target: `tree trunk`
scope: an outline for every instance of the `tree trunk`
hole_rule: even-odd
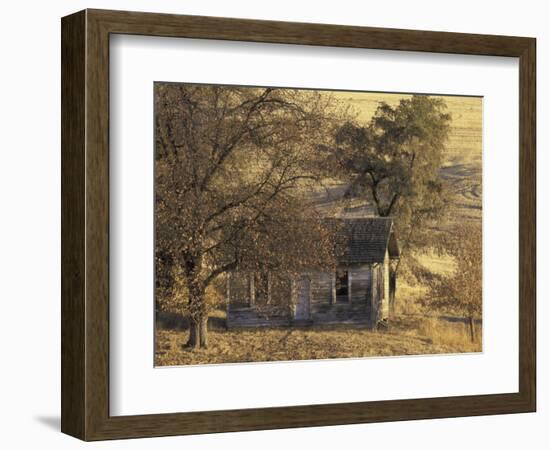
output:
[[[207,327],[208,315],[205,306],[205,293],[201,284],[197,281],[194,280],[188,284],[189,288],[189,337],[185,346],[194,349],[203,348],[207,348]]]
[[[200,337],[199,341],[200,345],[200,348],[207,348],[208,344],[208,330],[207,326],[208,322],[208,316],[206,315],[200,322]]]
[[[195,319],[191,318],[189,325],[190,329],[189,330],[189,337],[187,342],[184,346],[191,348],[199,348],[200,344],[200,325]]]
[[[203,348],[207,348],[208,344],[208,330],[207,326],[208,320],[208,316],[198,319],[190,319],[190,328],[188,341],[184,346],[195,349]]]
[[[469,317],[469,324],[471,341],[474,342],[475,342],[476,335],[475,326],[475,321],[473,317]]]

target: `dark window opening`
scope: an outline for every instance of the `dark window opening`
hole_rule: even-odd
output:
[[[255,301],[257,305],[265,305],[269,303],[269,293],[270,287],[269,272],[261,272],[256,274],[255,279]]]
[[[348,302],[348,271],[342,270],[336,270],[336,286],[335,284],[336,291],[336,302]]]

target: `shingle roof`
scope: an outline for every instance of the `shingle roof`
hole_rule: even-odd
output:
[[[395,237],[392,231],[392,218],[376,218],[372,218],[336,219],[338,218],[325,219],[325,223],[335,232],[336,248],[336,252],[339,262],[344,264],[363,263],[367,264],[378,263],[383,263],[387,247],[391,258],[395,258],[399,257],[399,251]]]

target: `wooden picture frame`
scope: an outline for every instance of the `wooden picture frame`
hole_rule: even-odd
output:
[[[532,38],[281,22],[99,10],[86,10],[62,18],[62,365],[62,432],[86,440],[114,439],[391,421],[526,412],[535,411],[536,405],[536,222],[535,81],[536,41]],[[253,409],[128,416],[109,416],[109,35],[118,33],[139,35],[376,49],[514,57],[519,58],[520,99],[519,106],[519,255],[519,391],[515,393],[281,407]]]

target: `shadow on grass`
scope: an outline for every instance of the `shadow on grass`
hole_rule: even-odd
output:
[[[156,324],[158,328],[162,330],[183,331],[189,330],[189,320],[180,314],[165,312],[157,312],[156,317]],[[208,318],[208,330],[226,330],[226,322],[225,317],[221,317],[217,315]]]
[[[470,320],[466,319],[468,318],[451,316],[441,315],[439,318],[448,322],[455,323],[459,323],[468,324]],[[479,325],[482,323],[482,319],[475,319],[474,322]]]

